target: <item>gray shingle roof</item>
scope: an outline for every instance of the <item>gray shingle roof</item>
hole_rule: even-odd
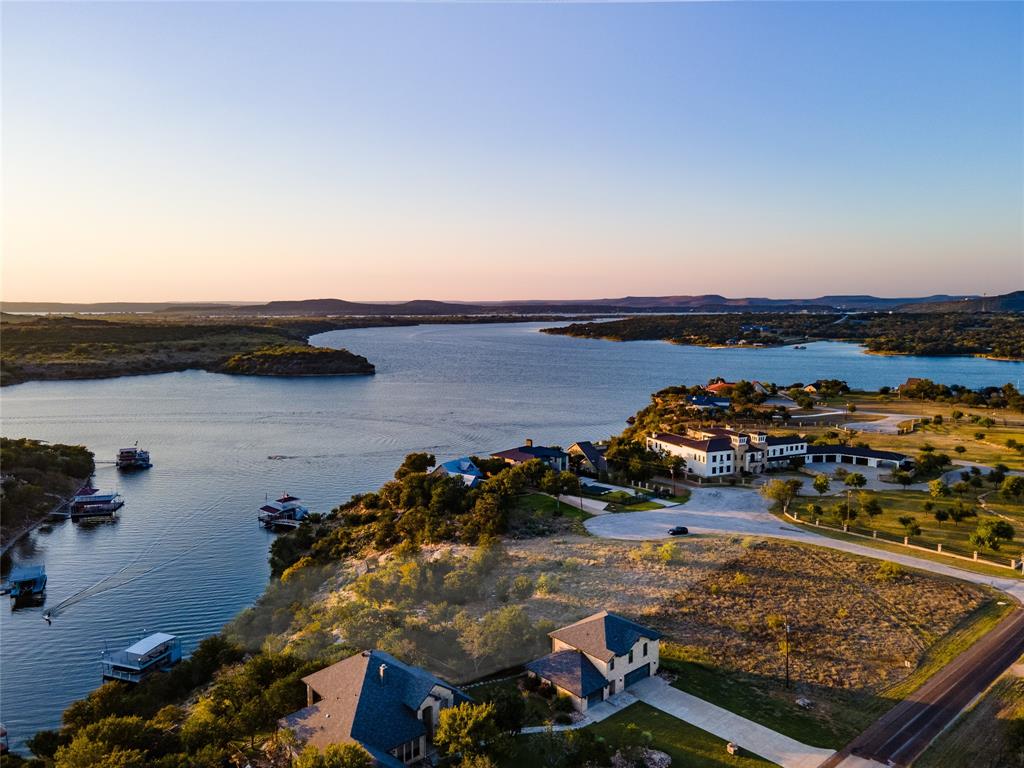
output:
[[[660,639],[660,633],[618,615],[603,611],[550,633],[549,636],[602,661],[610,661],[614,656],[626,655],[640,637],[655,640]]]
[[[807,455],[834,454],[868,458],[873,458],[901,462],[906,460],[908,456],[901,453],[870,448],[847,446],[835,444],[831,445],[808,446]]]
[[[322,700],[285,718],[283,725],[294,730],[300,739],[318,746],[335,743],[358,742],[370,751],[385,752],[425,734],[424,724],[416,716],[417,710],[436,685],[454,692],[456,704],[469,699],[462,692],[424,670],[404,664],[389,654],[379,651],[364,651],[303,678]]]
[[[562,650],[525,664],[526,669],[563,689],[583,698],[604,688],[609,683],[583,653],[575,650]]]

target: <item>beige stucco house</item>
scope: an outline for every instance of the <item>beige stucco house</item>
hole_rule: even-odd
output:
[[[576,710],[582,712],[658,671],[661,634],[616,614],[603,611],[550,633],[552,653],[525,665],[529,673],[552,685],[561,693],[570,697]]]

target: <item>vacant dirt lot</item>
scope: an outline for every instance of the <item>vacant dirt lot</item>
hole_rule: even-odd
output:
[[[987,595],[978,587],[937,577],[905,573],[890,580],[877,579],[879,563],[779,542],[759,542],[741,550],[738,556],[696,583],[676,593],[667,605],[650,610],[654,625],[674,641],[693,647],[713,665],[778,679],[782,670],[784,625],[791,624],[791,675],[795,682],[876,692],[908,676],[925,650],[985,601]]]
[[[549,593],[537,593],[522,602],[533,619],[549,619],[561,626],[605,608],[638,620],[649,620],[679,593],[710,577],[717,569],[741,556],[744,550],[740,538],[689,538],[674,541],[676,557],[668,565],[649,553],[643,557],[640,543],[603,540],[580,535],[504,542],[509,558],[495,575],[509,578],[524,575],[536,582],[542,573],[555,580],[555,590]]]

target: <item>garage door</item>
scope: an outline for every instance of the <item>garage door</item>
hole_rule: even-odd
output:
[[[630,686],[641,680],[650,676],[650,663],[649,663],[633,671],[626,674],[624,682],[626,687]]]
[[[599,690],[587,696],[588,707],[601,703],[603,700],[603,690]]]

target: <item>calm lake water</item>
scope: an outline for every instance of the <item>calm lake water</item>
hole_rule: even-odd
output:
[[[715,375],[786,382],[834,376],[860,388],[894,385],[913,375],[972,386],[999,385],[1024,377],[1024,364],[968,358],[870,357],[851,344],[813,343],[806,349],[711,350],[650,342],[617,343],[537,334],[540,324],[466,325],[336,331],[315,337],[315,344],[348,348],[367,357],[378,366],[376,377],[292,378],[233,377],[195,372],[79,382],[34,382],[2,390],[2,434],[87,445],[101,461],[135,441],[152,452],[155,467],[145,473],[118,475],[111,465],[99,465],[96,486],[120,491],[127,501],[116,523],[89,526],[60,522],[23,538],[3,562],[5,574],[12,562],[45,563],[49,579],[47,609],[71,598],[49,627],[41,618],[44,607],[0,611],[0,715],[16,748],[37,729],[57,727],[62,709],[100,684],[99,656],[105,643],[119,648],[146,632],[167,631],[183,637],[187,651],[260,596],[268,578],[267,551],[272,536],[258,527],[254,512],[267,495],[287,491],[302,497],[314,511],[325,511],[355,493],[378,488],[409,451],[430,451],[442,458],[514,447],[527,437],[564,445],[578,439],[599,439],[621,431],[625,419],[645,404],[653,391],[669,385],[700,383]]]

